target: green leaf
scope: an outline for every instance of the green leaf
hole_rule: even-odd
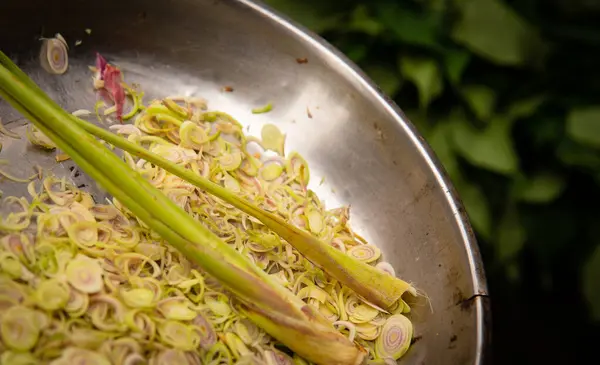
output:
[[[458,164],[452,145],[451,124],[446,122],[439,122],[435,126],[430,134],[428,135],[427,140],[430,145],[443,165],[446,171],[452,180],[457,180],[459,177],[459,171]]]
[[[520,66],[531,60],[539,62],[546,50],[544,43],[536,29],[531,26],[501,0],[464,0],[459,3],[461,15],[459,20],[455,25],[452,31],[452,37],[455,41],[464,45],[478,55],[498,64]]]
[[[526,118],[534,114],[542,104],[546,101],[547,97],[544,95],[536,96],[518,101],[511,104],[507,111],[507,115],[511,118],[517,119],[522,118]]]
[[[376,36],[383,30],[383,26],[375,19],[370,15],[366,6],[361,4],[354,9],[351,16],[350,22],[347,27],[352,30],[362,32],[371,36]]]
[[[354,43],[340,44],[339,43],[335,45],[349,58],[354,62],[358,63],[364,60],[368,53],[368,49],[367,45]]]
[[[465,100],[477,118],[482,121],[488,121],[494,110],[496,103],[496,94],[491,88],[481,85],[471,85],[463,87],[462,93]]]
[[[596,321],[600,321],[600,246],[598,246],[588,260],[583,270],[583,292],[588,303],[592,318]]]
[[[516,262],[512,262],[507,265],[506,266],[506,276],[511,283],[516,283],[520,281],[521,275],[521,270],[517,263]]]
[[[460,83],[463,74],[471,59],[471,54],[467,52],[460,50],[450,50],[445,53],[444,58],[445,73],[447,74],[449,80],[452,84],[457,85]]]
[[[506,211],[498,226],[497,241],[496,249],[497,259],[501,262],[505,262],[513,259],[522,249],[526,240],[526,231],[521,222],[519,215],[518,210],[513,207],[509,207]]]
[[[456,181],[456,186],[472,225],[478,234],[485,239],[489,240],[491,236],[491,216],[489,203],[485,195],[479,186],[463,181]]]
[[[564,164],[583,168],[594,171],[600,170],[600,156],[598,152],[586,146],[581,145],[569,140],[564,140],[559,145],[557,151],[557,156]]]
[[[341,22],[343,14],[339,12],[332,12],[330,8],[322,5],[317,7],[315,3],[306,1],[284,0],[265,0],[265,2],[277,10],[287,15],[297,22],[317,33],[319,33],[336,28]]]
[[[512,124],[508,118],[498,117],[494,117],[486,128],[481,131],[476,129],[464,118],[455,119],[453,129],[453,138],[456,149],[464,158],[472,164],[479,167],[502,174],[511,175],[518,171],[518,158],[511,139],[510,132]]]
[[[431,11],[423,13],[417,13],[405,7],[399,1],[379,1],[374,3],[377,18],[393,36],[402,42],[413,45],[422,46],[431,49],[441,49],[438,37],[443,25],[443,13]]]
[[[382,90],[388,95],[393,97],[399,89],[401,85],[402,81],[400,76],[398,72],[393,68],[382,65],[370,64],[365,67],[365,71]]]
[[[431,59],[420,58],[405,56],[399,59],[399,65],[401,72],[405,79],[410,80],[417,87],[419,95],[420,107],[424,109],[439,95],[440,95],[443,89],[443,85],[439,69],[435,61]]]
[[[583,144],[595,147],[600,147],[600,107],[598,106],[574,109],[569,113],[567,120],[567,126],[566,130],[568,135],[574,140]]]
[[[529,178],[525,178],[517,179],[514,186],[513,195],[518,200],[530,203],[538,203],[542,204],[551,202],[560,196],[565,187],[566,183],[563,177],[553,173],[546,172],[544,173],[539,173]]]

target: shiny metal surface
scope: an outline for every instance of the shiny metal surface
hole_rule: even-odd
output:
[[[360,71],[324,41],[298,28],[261,5],[244,0],[99,1],[65,0],[51,1],[7,1],[0,3],[0,48],[16,60],[47,91],[67,109],[93,108],[95,100],[87,66],[93,63],[95,51],[99,51],[123,69],[128,82],[138,82],[150,97],[183,94],[201,96],[208,100],[210,108],[228,111],[256,134],[265,122],[276,123],[288,136],[286,149],[299,151],[310,162],[313,188],[331,207],[341,204],[352,204],[352,226],[370,241],[380,246],[401,277],[414,283],[431,300],[413,310],[417,341],[401,363],[406,364],[481,364],[487,340],[487,288],[477,245],[463,209],[432,152],[398,108],[386,99]],[[0,137],[4,147],[0,157],[11,159],[10,171],[16,174],[30,174],[33,165],[52,166],[54,173],[67,175],[94,190],[98,199],[103,195],[94,184],[67,163],[56,164],[52,157],[36,151],[23,142]],[[51,36],[59,31],[70,43],[70,68],[64,76],[49,75],[40,68],[36,59],[40,36]],[[23,133],[22,119],[0,100],[0,117],[15,130]],[[24,194],[24,186],[3,181],[0,186],[5,193]],[[273,102],[273,112],[254,116],[249,109]],[[232,93],[221,92],[224,85],[234,88]],[[307,58],[307,63],[298,63],[296,58]],[[83,40],[81,46],[74,47],[75,40]],[[92,30],[91,36],[85,33],[86,27]]]

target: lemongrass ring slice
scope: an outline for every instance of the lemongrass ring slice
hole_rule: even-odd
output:
[[[387,262],[383,261],[376,265],[376,269],[377,268],[395,277],[395,271],[391,264]]]
[[[354,247],[347,251],[347,254],[352,257],[366,263],[370,263],[376,261],[381,256],[381,252],[376,246],[370,245],[359,245]]]
[[[392,358],[396,360],[403,356],[409,348],[413,334],[413,328],[412,324],[408,318],[400,314],[396,314],[388,318],[382,329],[380,336],[377,339],[375,345],[375,352],[378,357],[383,358]]]
[[[79,255],[67,264],[66,271],[67,280],[73,287],[82,292],[87,293],[96,293],[102,290],[104,283],[102,279],[103,270],[100,266],[97,261],[83,255]]]
[[[40,54],[40,62],[42,67],[48,72],[52,74],[63,74],[67,71],[68,65],[68,51],[64,42],[56,38],[51,38],[49,39],[43,39]]]

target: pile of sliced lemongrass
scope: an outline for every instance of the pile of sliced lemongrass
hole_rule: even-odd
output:
[[[285,348],[246,318],[237,308],[234,298],[212,278],[164,241],[116,200],[109,204],[96,204],[91,197],[63,180],[48,177],[41,186],[29,185],[30,199],[10,197],[5,199],[0,222],[0,325],[0,363],[23,364],[42,362],[69,364],[84,359],[91,364],[305,364],[297,355],[286,355]],[[306,230],[346,254],[394,275],[394,269],[381,259],[380,249],[368,244],[348,227],[349,210],[345,208],[327,210],[314,193],[307,189],[309,170],[306,161],[297,154],[284,155],[285,136],[273,125],[263,128],[261,139],[245,136],[239,123],[225,113],[206,111],[204,104],[195,100],[173,98],[152,102],[137,116],[133,125],[114,125],[111,129],[136,144],[184,168],[225,187],[236,194]],[[310,262],[258,220],[155,165],[125,152],[125,161],[188,213],[296,295],[324,315],[341,332],[367,350],[367,361],[372,364],[393,363],[407,351],[412,337],[412,324],[403,314],[411,309],[402,299],[386,311],[369,304]]]

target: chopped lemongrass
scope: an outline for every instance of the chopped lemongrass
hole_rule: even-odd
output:
[[[185,321],[194,319],[197,315],[195,311],[190,308],[191,303],[187,302],[186,298],[178,298],[170,298],[158,304],[157,308],[165,318],[170,319],[177,320],[181,320]]]
[[[273,108],[273,107],[272,103],[268,103],[268,104],[262,107],[255,108],[251,110],[253,114],[260,114],[270,112]]]
[[[364,262],[369,263],[373,262],[379,259],[381,255],[380,249],[375,246],[371,245],[358,245],[348,250],[347,254],[352,257]]]
[[[46,303],[49,312],[34,314],[42,322],[34,355],[47,361],[67,364],[88,354],[91,362],[132,363],[145,359],[151,363],[200,363],[209,358],[211,362],[248,364],[273,362],[308,364],[299,355],[317,364],[349,364],[389,361],[373,351],[388,317],[407,308],[399,295],[415,289],[379,269],[346,253],[367,243],[348,228],[348,208],[328,210],[308,187],[309,172],[307,163],[298,154],[283,155],[282,134],[267,131],[262,141],[245,136],[239,123],[223,112],[206,112],[205,102],[200,105],[185,97],[152,102],[147,109],[142,104],[134,124],[112,128],[125,139],[92,126],[61,110],[0,53],[0,94],[19,109],[78,164],[80,168],[115,197],[108,205],[95,203],[90,196],[62,179],[46,178],[40,191],[30,184],[27,188],[34,202],[11,200],[13,214],[2,218],[0,230],[37,235],[4,246],[0,237],[0,272],[0,308],[10,308],[21,303],[37,306],[49,290],[42,290],[44,281],[64,283],[69,298]],[[100,145],[81,128],[124,150],[125,164]],[[253,143],[282,154],[273,157],[271,151],[262,151],[257,156],[247,147]],[[293,358],[274,350],[279,341],[295,353]],[[359,278],[355,284],[347,286],[343,271],[348,270],[346,279]],[[54,339],[57,327],[62,338]],[[17,81],[6,74],[8,68]]]
[[[28,125],[26,132],[27,139],[34,145],[48,150],[52,150],[56,149],[56,145],[45,135],[38,129],[33,125]]]
[[[50,365],[69,365],[74,364],[97,365],[111,365],[111,363],[104,354],[86,349],[73,347],[69,347],[63,351],[61,357],[53,361]]]
[[[200,343],[200,337],[198,332],[194,331],[193,327],[178,321],[168,320],[158,326],[158,334],[162,342],[172,347],[186,351],[191,351],[196,349]]]
[[[135,288],[128,290],[122,290],[120,295],[127,306],[134,308],[151,308],[156,305],[155,300],[155,295],[150,289],[144,288]]]
[[[413,334],[413,326],[409,319],[403,315],[398,314],[389,317],[383,326],[380,335],[377,339],[375,346],[375,353],[381,358],[391,358],[395,360],[399,359],[403,355],[404,355],[410,346]]]
[[[84,109],[79,109],[74,111],[71,113],[73,116],[80,117],[84,117],[89,116],[93,113],[91,111]]]
[[[102,121],[102,119],[100,115],[100,108],[104,107],[105,105],[104,101],[99,101],[95,103],[94,107],[94,111],[96,115],[98,120],[101,121]],[[103,85],[102,86],[103,88]]]
[[[274,151],[283,156],[284,154],[285,136],[275,125],[271,124],[266,124],[262,129],[261,134],[262,142],[262,146],[266,149]]]
[[[64,45],[68,50],[68,44],[66,40],[60,33],[56,33],[55,35],[55,39],[59,40],[60,42],[64,44]]]
[[[37,321],[37,316],[34,310],[24,306],[17,305],[12,307],[2,314],[0,318],[0,331],[2,338],[4,344],[11,349],[18,351],[27,351],[33,348],[37,343],[41,330],[40,325]]]
[[[17,134],[8,130],[4,125],[2,122],[2,120],[0,117],[0,134],[6,135],[8,137],[16,139],[20,139],[21,137]]]
[[[36,289],[35,296],[37,305],[41,308],[51,311],[64,308],[68,301],[69,301],[70,293],[69,287],[64,283],[56,279],[49,279],[39,283]]]
[[[78,255],[77,257],[67,263],[66,269],[65,274],[66,272],[67,281],[76,289],[85,293],[96,293],[101,291],[104,284],[102,280],[103,270],[96,261],[86,256]]]
[[[48,72],[52,74],[63,74],[67,71],[68,65],[68,48],[66,42],[59,33],[56,38],[42,39],[42,45],[40,53],[40,62],[42,67]]]
[[[218,158],[218,163],[222,170],[227,171],[233,171],[239,168],[242,162],[242,155],[238,150],[229,154],[224,155]]]
[[[57,154],[55,157],[56,162],[63,162],[69,160],[70,158],[71,157],[66,154],[62,153],[61,154]]]
[[[377,268],[391,275],[391,276],[395,276],[395,271],[392,265],[387,262],[383,261],[376,265]]]
[[[276,179],[281,176],[283,172],[283,168],[280,164],[276,163],[271,163],[267,165],[262,166],[264,167],[260,170],[260,175],[263,179],[267,181],[271,181]]]

